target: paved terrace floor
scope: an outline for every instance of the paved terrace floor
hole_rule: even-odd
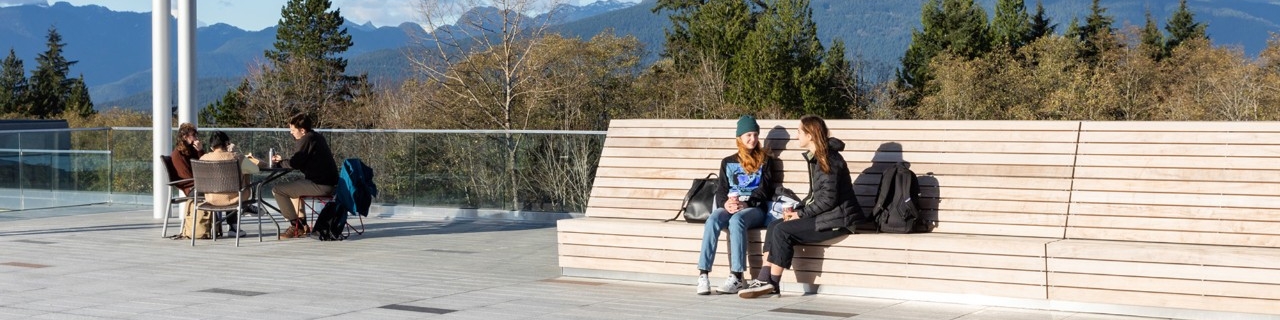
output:
[[[323,242],[311,239],[257,242],[252,233],[237,249],[230,240],[198,241],[197,245],[160,238],[160,224],[147,207],[99,205],[56,209],[0,212],[0,319],[422,319],[686,319],[699,318],[806,319],[1137,319],[1132,317],[794,293],[775,298],[747,300],[731,295],[696,296],[692,286],[559,277],[554,223],[501,220],[438,220],[381,218],[366,220],[368,232],[345,242]]]

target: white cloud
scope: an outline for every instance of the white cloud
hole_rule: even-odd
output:
[[[26,5],[39,5],[48,6],[48,0],[0,0],[0,7],[4,7]]]

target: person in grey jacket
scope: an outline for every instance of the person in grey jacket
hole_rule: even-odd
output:
[[[839,152],[845,148],[841,140],[831,137],[824,120],[814,114],[801,117],[798,135],[799,145],[807,150],[804,154],[810,178],[810,192],[799,209],[784,209],[783,221],[769,226],[765,238],[764,250],[766,255],[764,265],[755,279],[748,283],[746,288],[738,291],[741,298],[754,298],[779,292],[779,283],[783,270],[791,268],[795,245],[820,242],[850,234],[855,220],[862,215],[861,208],[857,202],[849,169],[844,159]]]

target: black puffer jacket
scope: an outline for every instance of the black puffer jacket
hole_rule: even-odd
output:
[[[860,216],[862,210],[857,201],[854,193],[852,179],[846,161],[839,152],[843,151],[845,144],[837,138],[829,138],[827,155],[830,174],[824,173],[816,160],[807,151],[804,156],[806,160],[810,179],[810,189],[809,194],[803,202],[806,205],[797,212],[801,218],[816,217],[816,230],[828,230],[852,226],[855,219]]]

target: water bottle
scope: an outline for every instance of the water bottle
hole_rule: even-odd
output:
[[[268,163],[267,167],[269,168],[273,168],[274,166],[274,148],[270,148],[269,150],[267,159]]]

